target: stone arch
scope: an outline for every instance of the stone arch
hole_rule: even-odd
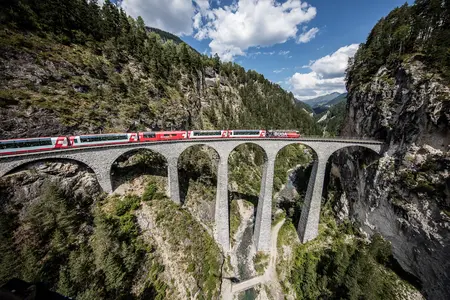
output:
[[[340,144],[341,146],[330,153],[329,157],[330,157],[339,151],[348,148],[358,147],[367,149],[371,150],[377,154],[380,155],[382,145],[381,144],[377,144],[360,143],[356,144]]]
[[[267,187],[271,189],[267,184],[272,176],[268,179],[266,174],[269,174],[268,167],[272,164],[269,149],[266,144],[262,143],[249,141],[239,143],[232,148],[227,159],[227,166],[229,169],[229,180],[228,209],[230,212],[228,219],[230,226],[229,237],[233,239],[236,229],[237,211],[241,208],[245,206],[244,202],[239,204],[236,200],[246,200],[251,202],[254,206],[253,217],[254,222],[253,227],[246,229],[250,237],[252,236],[257,250],[267,251],[266,247],[261,247],[261,243],[265,245],[268,237],[270,245],[270,222],[268,225],[269,229],[267,231],[267,222],[266,213],[267,215],[266,199]],[[258,167],[258,173],[247,173],[250,168],[245,168],[239,160],[247,157],[238,155],[247,155],[250,153],[240,152],[240,147],[250,146],[249,152],[254,150],[255,155],[251,162]],[[232,186],[233,182],[247,181],[247,185]],[[260,172],[260,177],[256,185],[255,177]],[[232,165],[238,163],[237,169],[231,167]],[[246,224],[249,220],[240,220]],[[253,183],[249,180],[253,177]],[[260,236],[264,236],[263,240]]]
[[[268,153],[264,146],[257,143],[257,141],[254,142],[250,141],[246,141],[238,144],[233,147],[229,153],[228,157],[226,158],[229,169],[229,182],[231,182],[236,174],[232,174],[230,167],[230,160],[235,158],[231,157],[237,152],[238,148],[248,145],[249,145],[258,149],[262,151],[260,154],[262,157],[260,156],[254,157],[256,165],[260,165],[262,169],[262,174],[263,172],[264,166],[267,162],[269,158],[268,157]],[[253,198],[249,197],[250,200],[256,202],[258,199]],[[261,186],[260,185],[259,190],[261,190]],[[234,195],[229,195],[232,196]]]
[[[381,156],[381,145],[359,144],[349,144],[337,149],[330,154],[327,160],[327,166],[325,174],[324,186],[322,196],[326,198],[328,195],[328,190],[330,181],[333,174],[338,175],[334,178],[339,182],[340,182],[338,170],[333,163],[333,158],[337,158],[335,157],[344,151],[349,152],[351,156],[355,158],[350,160],[356,165],[360,165],[363,163],[370,161],[370,164],[378,160]],[[354,155],[359,154],[359,157]]]
[[[298,233],[301,241],[306,242],[317,237],[318,233],[318,229],[321,207],[321,202],[324,190],[325,177],[327,173],[327,165],[332,154],[344,148],[355,146],[360,146],[371,149],[377,153],[381,150],[381,144],[357,143],[340,142],[338,143],[329,144],[327,143],[319,144],[315,147],[318,155],[318,160],[314,163],[311,176],[311,179],[308,184],[308,190],[305,198],[305,202],[302,209],[300,220],[298,224]]]
[[[79,159],[71,158],[47,157],[49,158],[39,158],[29,159],[18,161],[16,161],[8,166],[0,172],[0,177],[10,175],[19,171],[23,169],[28,169],[27,167],[37,163],[58,162],[73,162],[77,164],[85,167],[95,174],[94,167],[91,167],[88,162]]]
[[[318,155],[315,149],[309,145],[298,141],[284,144],[277,152],[275,158],[273,189],[273,200],[278,203],[274,207],[278,207],[284,210],[287,216],[291,218],[295,225],[299,222],[302,206],[299,205],[300,201],[306,196],[309,182],[314,179],[312,172],[314,164],[318,159]],[[299,165],[302,165],[296,174],[292,173],[287,175],[288,171]],[[286,178],[288,180],[286,185],[281,190],[281,184],[285,183]],[[302,146],[303,149],[294,149]],[[273,214],[277,213],[273,210]],[[297,159],[298,156],[302,159]]]
[[[147,174],[167,177],[167,172],[168,162],[167,157],[157,150],[149,147],[138,147],[134,148],[129,148],[114,155],[109,161],[109,167],[108,172],[113,192],[119,186],[127,181],[124,175],[129,175],[135,178],[141,175]],[[128,165],[127,164],[126,160],[131,158],[136,155],[144,155],[148,153],[152,155],[141,157],[141,161],[135,161],[134,164]],[[158,166],[155,168],[149,168],[149,164],[154,162]],[[118,167],[119,163],[124,163],[124,165]],[[127,163],[133,163],[132,161]]]
[[[135,152],[148,150],[156,153],[166,158],[166,157],[159,149],[155,149],[151,147],[147,147],[143,146],[142,147],[128,148],[124,149],[124,150],[117,153],[110,159],[109,158],[111,166],[114,162],[115,162],[121,157],[131,152]]]
[[[202,180],[204,184],[209,184],[214,187],[214,195],[216,194],[217,178],[217,170],[221,157],[219,152],[213,147],[205,143],[191,144],[187,147],[179,154],[177,162],[180,196],[180,200],[183,205],[186,199],[190,180]],[[214,214],[214,208],[211,213]],[[215,198],[213,202],[215,202]]]
[[[218,179],[218,172],[221,156],[215,148],[205,143],[200,143],[196,144],[191,144],[187,147],[179,154],[177,162],[178,186],[178,192],[180,199],[180,204],[204,224],[210,234],[213,235],[216,224],[216,207],[218,204],[218,188],[220,183]]]
[[[94,165],[87,160],[85,160],[81,157],[77,156],[75,157],[67,156],[61,157],[54,156],[50,157],[36,157],[19,160],[15,161],[13,160],[7,163],[3,163],[0,172],[0,177],[6,176],[17,172],[21,170],[27,169],[27,167],[37,163],[58,162],[71,162],[84,167],[94,173],[97,182],[101,187],[104,191],[108,191],[108,184],[102,180],[102,171]]]

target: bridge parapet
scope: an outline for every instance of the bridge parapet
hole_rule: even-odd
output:
[[[25,154],[5,157],[0,157],[0,177],[4,176],[20,166],[37,161],[53,159],[67,159],[77,161],[89,167],[94,171],[101,186],[105,192],[110,193],[114,190],[111,183],[111,168],[114,162],[121,156],[131,151],[146,149],[159,153],[166,158],[168,166],[168,193],[175,203],[180,203],[178,172],[178,160],[182,152],[193,145],[206,145],[216,150],[219,156],[218,174],[215,213],[215,238],[225,251],[229,251],[229,210],[228,187],[228,157],[233,150],[240,145],[248,143],[253,143],[262,147],[265,153],[265,162],[255,226],[255,243],[259,251],[268,251],[270,247],[273,181],[275,160],[279,151],[288,145],[301,144],[309,147],[314,152],[316,161],[314,164],[299,224],[298,231],[302,241],[307,241],[317,237],[321,200],[326,164],[330,156],[337,151],[344,148],[357,146],[368,148],[380,154],[383,142],[368,140],[318,138],[312,137],[303,137],[299,139],[229,139],[176,141],[156,143],[132,143],[128,144],[93,147]]]

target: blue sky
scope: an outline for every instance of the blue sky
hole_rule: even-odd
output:
[[[213,54],[217,52],[223,61],[235,61],[247,69],[252,69],[263,74],[268,79],[279,84],[303,100],[336,91],[344,92],[344,72],[348,58],[354,55],[359,43],[364,42],[370,31],[377,21],[396,7],[404,4],[405,0],[313,0],[307,1],[291,0],[133,0],[123,0],[121,6],[134,17],[141,15],[147,25],[160,28],[178,35],[190,45],[202,53]]]

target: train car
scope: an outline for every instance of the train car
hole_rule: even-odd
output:
[[[23,153],[36,152],[41,151],[56,150],[69,147],[70,145],[69,138],[64,136],[59,137],[52,137],[30,138],[21,139],[5,140],[0,140],[0,155],[11,155]]]
[[[89,135],[71,136],[69,137],[70,141],[70,147],[78,147],[93,146],[113,144],[120,144],[136,142],[138,141],[138,137],[137,133],[113,133],[109,134],[99,134]]]
[[[162,141],[173,140],[177,140],[186,139],[188,134],[187,131],[156,131],[154,132],[138,132],[139,143],[140,142]]]
[[[228,136],[228,130],[198,130],[196,131],[188,131],[188,138],[191,139],[208,139],[223,138],[227,138]]]
[[[266,137],[266,131],[264,130],[229,130],[228,133],[228,137],[233,138],[262,138]]]
[[[266,137],[273,138],[298,138],[301,136],[299,131],[293,130],[268,130],[266,134]]]

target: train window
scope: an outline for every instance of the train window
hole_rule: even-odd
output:
[[[145,138],[155,138],[156,136],[156,134],[154,133],[144,133],[143,136]]]
[[[0,142],[0,149],[23,148],[35,147],[40,146],[49,146],[53,145],[51,139],[39,139],[37,140],[21,140],[4,142]]]
[[[232,132],[236,135],[259,135],[260,133],[260,131],[258,130],[247,130],[249,131],[241,130],[235,130]]]
[[[221,131],[194,131],[193,134],[195,136],[213,136],[218,135],[216,136],[221,136]]]
[[[121,140],[128,140],[128,136],[126,135],[101,135],[97,136],[81,136],[80,139],[81,143],[94,142],[108,141]]]

